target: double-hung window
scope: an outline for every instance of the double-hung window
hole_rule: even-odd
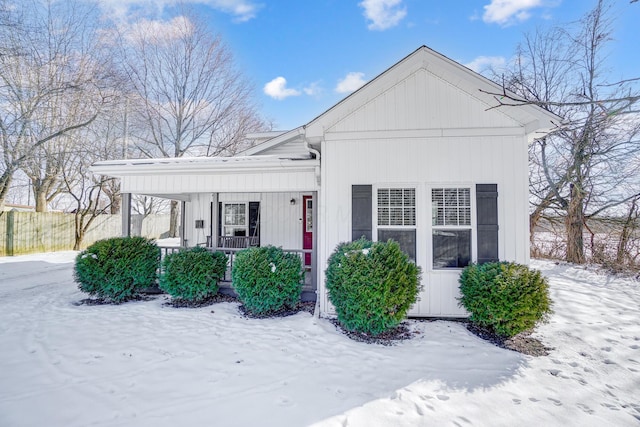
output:
[[[377,241],[384,241],[392,239],[398,242],[401,248],[414,262],[416,258],[416,192],[415,188],[377,188]]]
[[[226,236],[248,236],[248,226],[247,203],[224,203],[223,222],[223,234]]]
[[[471,217],[471,190],[467,187],[460,188],[435,188],[431,189],[432,213],[432,241],[433,269],[456,268],[463,268],[469,264],[472,256],[471,243],[472,230]]]

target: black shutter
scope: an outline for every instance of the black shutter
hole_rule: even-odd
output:
[[[249,236],[255,236],[259,238],[260,234],[259,214],[260,208],[260,202],[249,202]]]
[[[366,238],[370,240],[372,239],[372,185],[352,185],[352,240],[356,240],[364,236]]]
[[[497,188],[497,184],[476,184],[477,225],[477,262],[480,264],[490,262],[498,261],[498,208],[497,199],[498,195]]]

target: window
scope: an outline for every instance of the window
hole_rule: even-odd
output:
[[[378,241],[385,241],[389,239],[393,239],[399,243],[400,247],[414,262],[416,258],[416,193],[415,188],[379,188],[377,191],[377,218],[378,232],[377,230]]]
[[[463,268],[471,262],[471,195],[470,188],[433,188],[432,193],[432,225],[433,269],[452,268]]]
[[[416,226],[416,221],[415,188],[404,189],[400,188],[381,188],[377,190],[378,200],[378,226]]]
[[[225,236],[248,236],[247,210],[247,203],[229,203],[224,205],[223,224],[223,232]]]
[[[306,205],[305,207],[305,211],[306,215],[305,220],[305,232],[310,233],[313,231],[313,204],[312,206],[313,200],[310,198],[306,199],[305,200]]]

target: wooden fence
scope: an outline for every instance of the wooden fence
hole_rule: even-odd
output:
[[[8,256],[32,253],[68,250],[72,250],[74,245],[74,215],[67,213],[43,213],[10,211],[8,212],[0,212],[0,256]],[[121,215],[101,215],[94,220],[83,241],[82,248],[86,247],[98,240],[121,235]],[[143,220],[141,225],[132,230],[132,234],[138,234],[152,238],[164,237],[169,227],[169,215],[150,215]]]

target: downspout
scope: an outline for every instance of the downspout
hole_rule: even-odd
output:
[[[305,149],[311,153],[314,154],[319,163],[321,163],[321,155],[319,151],[318,150],[311,147],[308,140],[305,135],[304,137],[303,135],[303,141]],[[321,181],[320,182],[321,174],[320,168],[318,165],[315,169],[315,173],[317,184],[320,185]]]
[[[315,319],[319,318],[320,306],[320,296],[318,291],[320,285],[319,280],[316,280],[316,302],[313,315]],[[305,149],[311,153],[315,155],[319,163],[321,163],[321,155],[319,151],[311,147],[308,140],[307,140],[306,136],[303,136],[303,141]],[[320,185],[321,183],[321,171],[320,166],[315,166],[315,175],[317,184]],[[316,217],[317,215],[317,206],[314,206],[314,210],[316,210]],[[316,279],[318,275],[318,271],[315,271]],[[318,266],[318,260],[316,259],[315,265]],[[316,255],[318,252],[316,247],[316,249]],[[315,193],[318,194],[318,192]]]

